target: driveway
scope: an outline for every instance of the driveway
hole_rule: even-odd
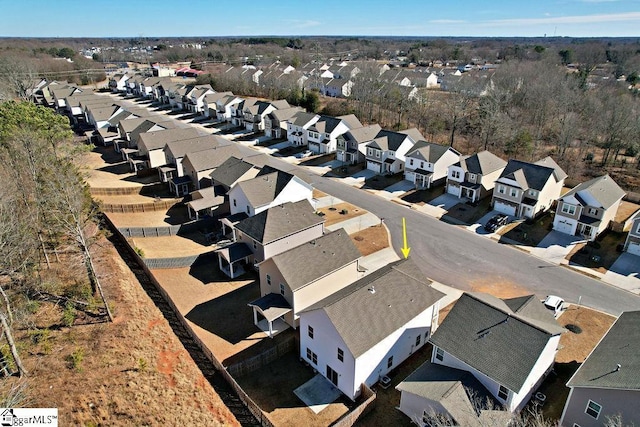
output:
[[[565,259],[577,243],[585,241],[580,237],[574,236],[552,230],[542,240],[537,247],[533,248],[529,247],[524,247],[532,254],[555,264],[566,263]]]
[[[377,174],[375,172],[367,169],[359,171],[354,174],[350,176],[345,178],[339,179],[339,181],[351,186],[354,186],[360,188],[365,182],[365,180],[373,177]]]
[[[412,181],[404,180],[387,187],[382,191],[377,194],[387,199],[397,198],[401,196],[408,191],[412,190],[416,187]]]
[[[427,203],[421,206],[416,206],[416,210],[417,210],[430,216],[439,219],[448,212],[448,210],[460,202],[459,198],[450,194],[445,193],[439,196]]]
[[[634,293],[640,295],[640,256],[633,255],[626,253],[622,253],[610,268],[604,275],[604,280],[610,283],[615,283],[616,286]]]
[[[487,237],[490,237],[496,234],[496,232],[491,233],[484,229],[484,225],[495,215],[500,212],[493,210],[488,213],[482,217],[475,223],[467,227],[467,229],[475,233],[475,234]],[[509,222],[513,221],[514,217],[510,217]]]
[[[338,399],[342,393],[322,375],[316,374],[313,378],[294,390],[295,395],[302,400],[307,407],[317,414],[324,409],[331,403]]]

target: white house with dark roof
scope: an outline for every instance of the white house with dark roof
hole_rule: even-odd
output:
[[[307,140],[308,136],[307,129],[310,127],[320,119],[320,115],[312,113],[308,113],[304,111],[300,111],[295,114],[289,119],[287,121],[287,138],[290,143],[297,146],[306,146],[308,141]]]
[[[216,93],[210,85],[202,85],[194,88],[189,95],[187,99],[186,106],[187,110],[193,113],[202,113],[204,108],[204,99],[207,95]]]
[[[213,135],[198,136],[193,138],[167,142],[163,150],[165,157],[165,165],[158,167],[159,174],[161,182],[169,182],[171,178],[184,176],[184,171],[182,165],[182,161],[185,155],[189,153],[194,153],[215,148],[221,145],[229,145],[230,143],[227,139]]]
[[[383,129],[376,136],[366,147],[366,168],[379,174],[395,174],[403,171],[405,167],[405,155],[410,151],[417,141],[424,140],[424,138],[416,128],[409,129],[397,132]]]
[[[564,426],[596,427],[606,425],[608,418],[620,416],[621,425],[629,425],[640,420],[640,311],[631,311],[622,313],[601,340],[567,383],[570,391],[559,423]]]
[[[227,91],[225,92],[219,92],[209,93],[204,96],[203,101],[202,112],[205,117],[217,118],[217,102],[223,98],[228,96],[233,95],[232,92]]]
[[[231,278],[237,277],[248,266],[255,265],[269,258],[322,236],[324,231],[324,219],[316,214],[310,203],[306,199],[295,202],[288,202],[268,208],[250,217],[241,215],[245,218],[233,223],[234,242],[228,246],[217,250],[220,269]]]
[[[300,312],[300,356],[348,397],[353,400],[360,396],[362,384],[373,385],[427,342],[431,332],[437,328],[439,303],[444,294],[430,287],[431,283],[410,259],[405,259],[390,264],[369,274]]]
[[[230,94],[216,101],[216,114],[217,120],[231,122],[233,114],[232,110],[233,108],[235,112],[235,106],[243,101],[242,98],[232,94]]]
[[[239,103],[230,106],[231,118],[231,123],[235,126],[240,127],[244,127],[244,112],[250,110],[248,109],[259,101],[256,98],[251,97],[247,98],[243,98]]]
[[[247,131],[256,132],[265,130],[265,121],[266,115],[275,110],[282,108],[290,108],[290,106],[286,100],[280,100],[276,101],[258,101],[250,105],[246,105],[243,110],[244,120],[244,126]]]
[[[251,303],[254,314],[254,323],[271,336],[274,331],[274,323],[277,331],[281,330],[284,323],[296,329],[299,323],[299,312],[354,282],[363,275],[358,263],[361,255],[351,239],[344,229],[339,229],[267,259],[259,264],[260,286],[261,298]],[[288,307],[288,311],[282,314],[282,310]],[[273,301],[284,300],[279,302],[274,306]],[[306,268],[299,268],[304,264]],[[278,310],[274,311],[275,306]]]
[[[614,219],[619,206],[626,193],[619,187],[608,174],[581,183],[559,198],[553,224],[553,229],[569,235],[579,235],[588,240],[593,240],[609,226],[610,222]]]
[[[634,214],[630,220],[631,222],[631,227],[625,241],[624,247],[624,251],[630,254],[640,256],[640,210]]]
[[[417,189],[431,188],[431,186],[443,183],[447,176],[448,168],[459,161],[461,156],[459,152],[451,147],[422,140],[418,142],[406,153],[404,179],[414,183]]]
[[[147,168],[156,168],[166,164],[166,159],[164,149],[167,143],[189,139],[201,136],[200,130],[193,128],[178,128],[147,132],[141,133],[138,140],[138,155],[147,158]]]
[[[475,154],[461,157],[459,162],[452,165],[448,168],[446,182],[446,189],[447,193],[469,201],[474,203],[492,194],[496,181],[500,176],[508,162],[485,150]]]
[[[431,363],[470,372],[498,402],[511,412],[521,410],[552,368],[558,348],[561,334],[565,331],[556,321],[551,312],[533,295],[507,299],[500,299],[484,293],[464,293],[456,303],[438,329],[430,338],[433,348]]]
[[[237,182],[229,191],[230,211],[232,215],[243,213],[249,216],[252,216],[273,206],[279,205],[286,202],[294,202],[307,199],[311,204],[313,188],[312,186],[296,176],[270,167],[264,167],[256,177],[245,181]]]
[[[307,129],[307,142],[309,150],[317,154],[328,154],[336,151],[338,136],[342,135],[350,129],[363,127],[354,114],[336,117],[328,116],[322,116]]]
[[[280,139],[286,136],[287,122],[292,116],[299,112],[304,111],[301,107],[290,107],[288,108],[278,109],[274,110],[267,114],[264,120],[264,126],[265,136],[276,139]]]
[[[495,184],[492,197],[492,205],[495,210],[505,214],[521,218],[534,218],[537,214],[548,210],[560,196],[567,175],[551,158],[547,157],[535,163],[531,163],[517,160],[510,160]]]

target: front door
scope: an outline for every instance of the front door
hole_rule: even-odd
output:
[[[338,386],[338,373],[332,369],[328,364],[327,366],[326,375],[329,380],[336,386]]]

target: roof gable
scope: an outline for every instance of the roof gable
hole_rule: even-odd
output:
[[[626,194],[608,174],[582,183],[575,187],[564,195],[561,200],[574,196],[580,196],[580,200],[583,200],[587,205],[607,209],[623,198]]]

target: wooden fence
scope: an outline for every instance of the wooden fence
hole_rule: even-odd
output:
[[[172,236],[177,235],[181,229],[181,225],[176,225],[174,226],[146,227],[118,227],[118,231],[126,237],[149,237]]]
[[[145,203],[125,204],[102,204],[101,208],[103,212],[114,213],[139,213],[168,210],[168,209],[180,202],[173,200],[163,200]]]
[[[227,371],[234,377],[240,377],[258,370],[264,366],[276,360],[284,355],[297,349],[296,340],[294,336],[290,336],[287,340],[265,351],[260,354],[227,367]]]
[[[372,410],[375,406],[376,395],[364,382],[361,386],[362,391],[361,396],[364,400],[355,408],[341,417],[341,418],[330,425],[333,427],[351,427],[361,418]]]
[[[146,266],[150,269],[161,269],[182,268],[191,267],[198,259],[202,255],[193,255],[184,257],[160,258],[144,258],[142,259]],[[202,254],[203,256],[208,254]]]
[[[104,188],[99,188],[91,187],[89,192],[93,195],[113,196],[128,195],[139,195],[141,188],[140,186],[132,186],[130,187]]]

